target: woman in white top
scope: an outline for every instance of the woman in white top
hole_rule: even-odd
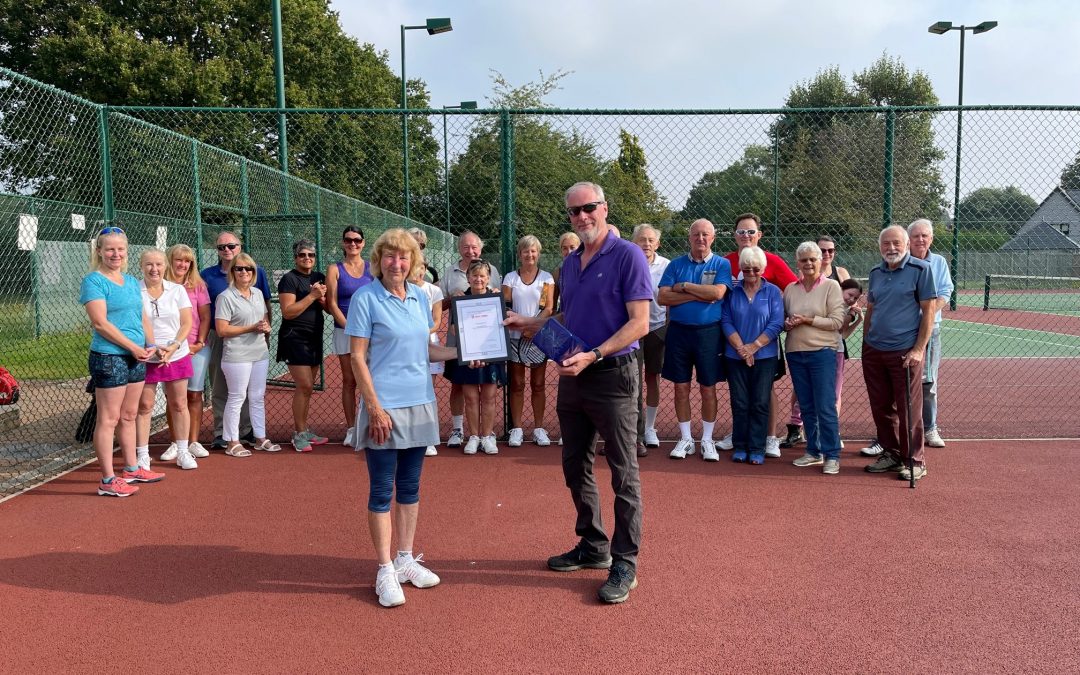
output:
[[[176,465],[184,469],[196,469],[198,464],[190,453],[187,434],[189,427],[189,412],[187,404],[187,384],[194,371],[187,341],[192,323],[192,307],[187,291],[183,286],[164,279],[168,263],[164,252],[154,248],[145,250],[139,259],[143,278],[140,284],[144,313],[150,320],[159,357],[156,363],[148,363],[144,388],[141,396],[136,424],[136,449],[138,466],[149,469],[150,459],[148,447],[152,415],[155,404],[157,383],[163,383],[165,390],[172,442],[176,447]]]
[[[538,237],[527,235],[519,239],[517,248],[520,266],[517,270],[508,272],[503,279],[502,290],[503,297],[515,313],[525,316],[551,316],[554,305],[554,280],[551,274],[540,269],[538,265],[541,247]],[[521,352],[522,334],[518,331],[510,331],[510,406],[512,425],[509,436],[509,445],[513,447],[520,446],[523,441],[522,418],[523,414],[526,371],[531,371],[531,398],[534,425],[533,440],[537,445],[544,446],[550,445],[550,440],[543,426],[546,399],[546,361],[530,362]]]
[[[443,312],[442,303],[444,296],[441,288],[436,284],[427,282],[424,275],[430,268],[425,261],[424,265],[417,267],[414,271],[414,276],[409,281],[415,285],[428,297],[433,321],[429,337],[430,344],[440,345],[438,333],[441,325]],[[444,361],[432,361],[429,366],[429,371],[432,376],[433,388],[437,388],[438,376],[444,372]],[[425,456],[434,456],[438,455],[436,447],[432,445],[426,448]],[[411,229],[410,232],[422,250],[425,246]]]

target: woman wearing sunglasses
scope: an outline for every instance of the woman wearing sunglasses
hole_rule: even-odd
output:
[[[341,400],[347,427],[343,445],[354,446],[353,430],[356,416],[357,386],[350,364],[350,340],[345,330],[351,298],[357,290],[371,283],[374,279],[367,267],[362,255],[365,243],[363,231],[355,225],[348,225],[342,233],[343,260],[330,265],[326,274],[326,285],[327,291],[325,307],[334,319],[332,346],[334,354],[338,356],[342,377]]]
[[[156,354],[149,317],[144,314],[139,282],[126,272],[128,261],[128,239],[120,227],[105,227],[91,244],[90,271],[81,282],[80,301],[86,309],[92,328],[88,366],[98,411],[93,443],[103,476],[96,490],[102,496],[126,497],[139,490],[128,483],[161,481],[165,475],[138,466],[135,447],[136,437],[135,421],[146,372],[146,361]],[[113,468],[114,440],[120,447],[124,461],[124,472],[117,478]]]
[[[292,445],[297,452],[309,452],[313,445],[325,444],[329,440],[308,429],[308,415],[311,395],[323,357],[323,314],[327,289],[324,274],[315,270],[316,252],[314,241],[303,239],[293,243],[294,268],[284,275],[278,285],[278,296],[282,314],[277,344],[276,361],[285,361],[294,384],[292,407],[294,422]]]
[[[254,285],[257,267],[253,259],[247,253],[240,253],[235,258],[229,270],[229,287],[217,297],[215,309],[215,330],[223,343],[221,369],[227,383],[228,396],[223,415],[223,438],[226,443],[226,454],[235,457],[248,457],[252,453],[240,443],[240,412],[246,400],[249,404],[250,418],[255,439],[254,448],[269,452],[280,452],[280,446],[271,442],[266,436],[265,419],[265,393],[269,361],[268,336],[271,330],[270,318],[263,296]]]
[[[161,250],[151,248],[143,252],[140,259],[143,311],[150,319],[158,355],[156,362],[147,365],[145,384],[141,397],[137,422],[137,458],[139,466],[148,469],[150,465],[149,440],[152,414],[155,406],[157,384],[162,382],[165,390],[171,440],[169,451],[175,446],[174,458],[178,467],[186,470],[197,469],[197,463],[189,449],[188,437],[189,423],[187,401],[187,384],[193,370],[188,341],[192,320],[192,307],[187,293],[183,287],[164,278],[167,267],[167,258]]]
[[[208,336],[211,326],[210,300],[207,287],[198,270],[194,250],[185,244],[176,244],[167,250],[168,266],[164,279],[181,285],[185,290],[192,308],[191,330],[186,339],[191,357],[192,373],[187,382],[187,402],[189,425],[187,432],[188,448],[194,458],[206,458],[209,453],[198,440],[202,425],[204,402],[203,396],[210,358],[210,351],[207,347]],[[162,461],[172,461],[177,459],[179,449],[173,443],[161,457]]]

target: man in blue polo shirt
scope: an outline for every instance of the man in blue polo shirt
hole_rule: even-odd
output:
[[[566,192],[565,203],[569,219],[583,245],[565,258],[560,273],[562,313],[556,317],[589,348],[568,358],[557,367],[560,376],[557,409],[563,437],[563,474],[577,510],[576,532],[581,541],[569,552],[549,558],[548,565],[552,570],[610,569],[608,579],[599,589],[598,598],[605,603],[623,603],[637,584],[636,566],[641,537],[641,492],[636,444],[637,400],[639,374],[633,352],[649,328],[649,306],[653,293],[648,263],[642,249],[610,232],[606,219],[608,211],[602,187],[582,181]],[[603,438],[615,497],[615,523],[610,542],[603,528],[599,495],[593,471],[596,434]],[[545,320],[511,314],[506,325],[531,336]]]
[[[909,480],[913,477],[906,460],[913,458],[916,481],[926,475],[924,452],[924,430],[922,416],[922,366],[933,327],[937,293],[930,264],[910,255],[908,233],[902,226],[886,227],[879,235],[879,248],[884,261],[870,271],[867,309],[865,314],[862,356],[863,375],[882,453],[866,470],[873,473],[900,471],[901,480]],[[905,396],[910,402],[910,420],[905,404]]]
[[[718,461],[719,457],[712,437],[717,414],[716,383],[723,379],[721,350],[725,341],[720,326],[723,298],[732,285],[731,265],[727,259],[711,252],[716,230],[710,221],[701,218],[692,223],[689,233],[690,253],[671,261],[659,282],[658,303],[668,307],[669,322],[661,376],[675,384],[675,406],[681,437],[670,454],[671,458],[682,459],[695,451],[691,434],[690,401],[691,377],[696,370],[701,398],[702,431],[701,446],[703,460]]]
[[[223,349],[222,340],[217,336],[215,328],[215,308],[217,296],[229,287],[228,273],[233,261],[243,250],[239,239],[233,232],[224,231],[218,237],[216,243],[219,264],[204,269],[200,273],[207,286],[210,303],[210,328],[207,338],[207,345],[210,350],[210,358],[208,370],[212,392],[212,404],[214,423],[214,440],[211,448],[224,449],[227,445],[223,439],[223,411],[228,397],[227,384],[220,367]],[[272,306],[270,302],[271,293],[265,270],[258,265],[255,286],[262,292],[268,314],[272,323]],[[240,433],[243,440],[254,442],[248,408],[248,403],[246,399],[241,410],[240,425]]]

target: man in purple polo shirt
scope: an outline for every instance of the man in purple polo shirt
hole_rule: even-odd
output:
[[[557,317],[569,331],[578,336],[589,348],[557,364],[560,377],[557,409],[563,437],[563,472],[577,511],[576,532],[581,540],[571,551],[550,558],[547,565],[555,571],[610,568],[608,580],[599,588],[598,598],[605,603],[622,603],[637,584],[636,567],[641,535],[641,493],[636,447],[637,398],[639,375],[633,352],[649,328],[649,306],[653,293],[648,263],[641,248],[612,234],[606,220],[608,209],[601,186],[583,181],[568,189],[565,200],[568,217],[583,245],[565,258],[560,272],[562,311]],[[603,438],[615,497],[615,525],[610,541],[603,528],[599,495],[593,471],[596,434]],[[544,320],[510,314],[506,324],[531,336]]]

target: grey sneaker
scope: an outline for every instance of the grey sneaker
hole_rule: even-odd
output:
[[[903,467],[903,463],[892,454],[883,452],[875,462],[865,467],[865,471],[873,473],[881,473],[893,471],[898,471]]]
[[[861,449],[860,454],[864,456],[873,457],[881,455],[884,450],[883,446],[875,439],[871,443],[870,445]]]
[[[766,438],[765,455],[772,458],[779,458],[782,456],[779,437],[774,436],[769,436]]]
[[[824,463],[823,457],[821,456],[809,454],[805,454],[792,462],[796,467],[804,467],[820,465]]]
[[[916,481],[922,478],[928,473],[925,465],[914,465],[914,477]],[[900,470],[898,476],[899,480],[910,481],[911,479],[911,472],[907,466],[903,466]]]
[[[835,459],[829,459],[825,461],[823,468],[823,474],[831,475],[835,475],[839,474],[840,470],[840,464],[839,460]]]
[[[938,430],[936,428],[925,431],[924,442],[928,447],[939,448],[945,447],[945,443]]]
[[[630,591],[637,587],[636,571],[629,563],[620,560],[611,566],[607,580],[598,591],[598,599],[605,603],[616,604],[626,601],[629,597]]]

